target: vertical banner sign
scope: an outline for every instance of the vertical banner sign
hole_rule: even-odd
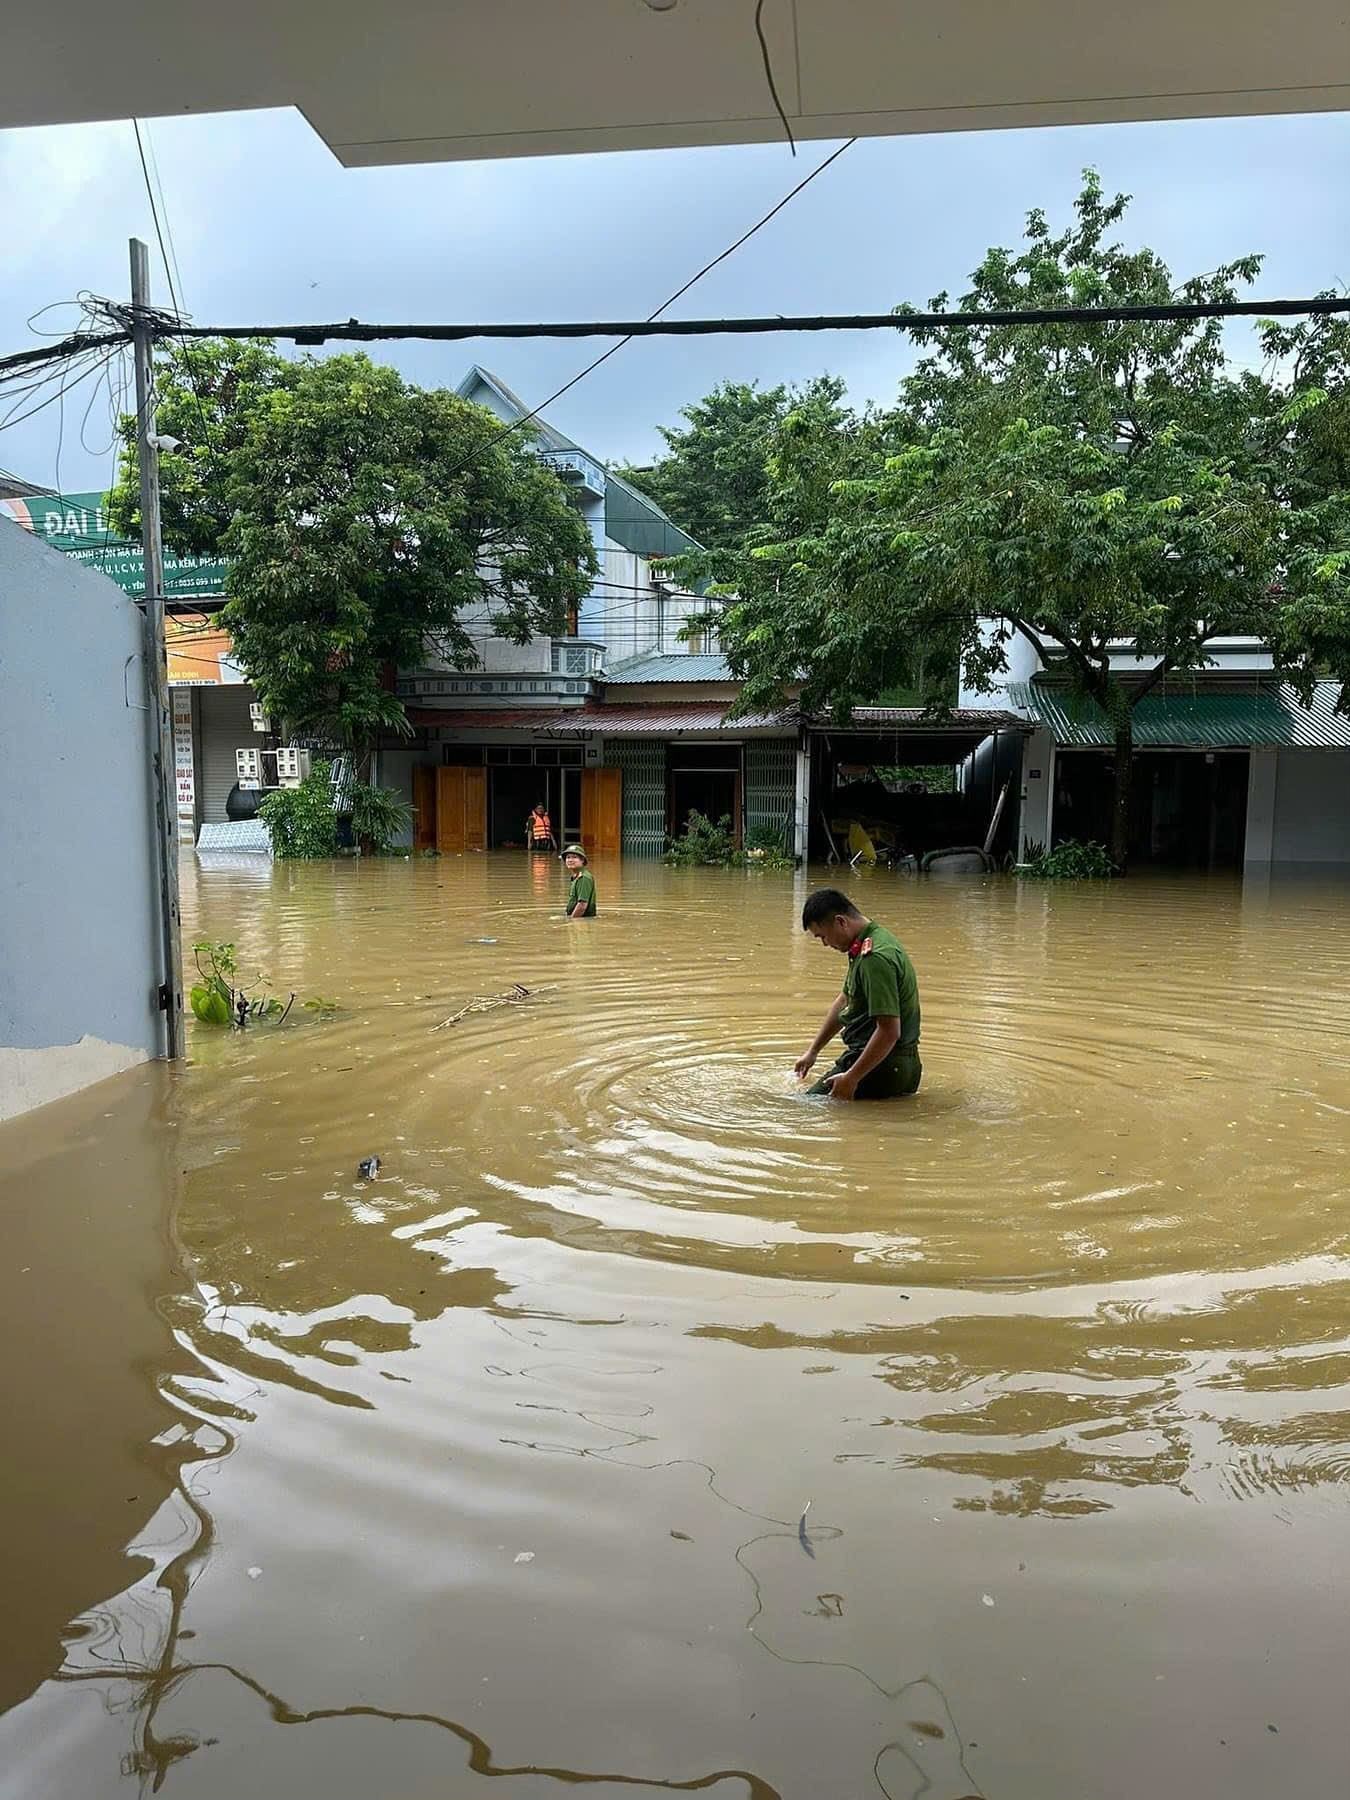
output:
[[[195,843],[195,771],[193,746],[191,689],[176,689],[172,691],[174,762],[179,842],[190,844]]]

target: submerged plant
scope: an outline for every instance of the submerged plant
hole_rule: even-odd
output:
[[[194,1016],[204,1024],[242,1029],[254,1021],[284,1022],[298,997],[293,991],[285,1001],[267,991],[266,978],[259,973],[247,984],[240,982],[234,944],[225,942],[198,941],[191,946],[199,980],[189,991],[189,1005]],[[319,997],[302,1002],[303,1007],[321,1017],[329,1015],[337,1009],[337,1000]]]
[[[1069,839],[1048,853],[1043,850],[1017,869],[1023,877],[1054,880],[1104,879],[1114,876],[1117,870],[1103,845],[1095,842],[1084,843]]]
[[[716,824],[695,809],[689,813],[684,833],[672,842],[667,857],[671,864],[678,867],[707,866],[732,866],[743,860],[731,829],[730,817],[724,815]]]

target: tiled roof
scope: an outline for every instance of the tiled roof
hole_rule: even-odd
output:
[[[673,652],[648,655],[610,666],[604,678],[608,686],[674,682],[713,682],[730,683],[736,679],[730,670],[724,657],[719,654],[697,654],[686,652]]]
[[[1230,687],[1206,691],[1203,681],[1181,692],[1155,692],[1140,700],[1134,710],[1133,735],[1136,748],[1176,747],[1213,749],[1259,747],[1350,749],[1350,717],[1335,710],[1340,685],[1334,681],[1317,682],[1310,707],[1303,707],[1291,686],[1270,680],[1236,690]],[[1053,732],[1059,745],[1079,747],[1109,746],[1114,739],[1108,720],[1098,706],[1063,687],[1023,684],[1008,687],[1009,699]]]

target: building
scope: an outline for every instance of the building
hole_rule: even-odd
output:
[[[1210,667],[1166,681],[1138,702],[1134,715],[1134,768],[1130,848],[1132,864],[1211,871],[1350,866],[1350,718],[1336,710],[1339,682],[1319,681],[1307,706],[1274,672],[1271,654],[1256,640],[1232,638],[1213,643]],[[1112,797],[1112,732],[1100,708],[1075,693],[1061,664],[1042,665],[1031,647],[1016,639],[1008,673],[990,698],[1022,718],[1029,728],[1023,823],[1024,844],[1053,846],[1069,839],[1107,841]],[[1146,671],[1124,642],[1112,652],[1112,668],[1124,677]]]
[[[0,1120],[29,1110],[161,1054],[164,1036],[159,997],[163,981],[151,767],[142,616],[131,597],[99,572],[57,554],[12,518],[13,498],[0,522],[0,833],[0,905],[4,951],[0,964]]]

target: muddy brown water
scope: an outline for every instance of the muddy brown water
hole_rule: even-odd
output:
[[[1350,891],[1142,880],[1101,888],[861,877],[860,898],[907,941],[923,985],[925,1085],[914,1101],[852,1107],[798,1097],[789,1070],[834,994],[843,963],[795,928],[805,879],[600,866],[600,918],[566,923],[557,868],[503,856],[367,866],[183,869],[188,934],[232,939],[279,983],[341,998],[339,1014],[236,1035],[192,1029],[190,1067],[144,1070],[0,1129],[6,1562],[0,1772],[2,1800],[86,1800],[159,1791],[188,1800],[354,1800],[697,1791],[726,1800],[1120,1800],[1330,1796],[1350,1787],[1350,1256]],[[432,1031],[456,1007],[519,981],[549,993]]]

